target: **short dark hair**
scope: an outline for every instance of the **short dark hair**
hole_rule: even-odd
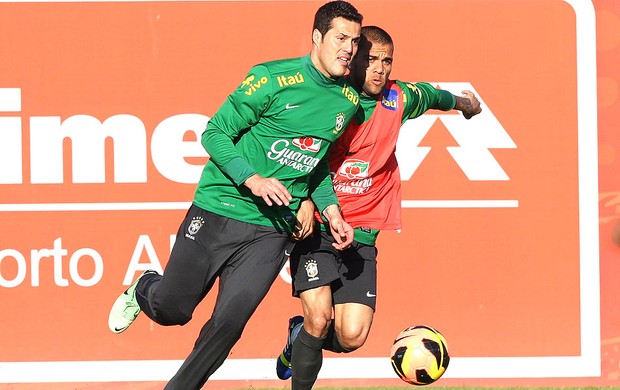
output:
[[[393,46],[393,42],[391,37],[386,31],[379,27],[375,26],[365,26],[361,28],[361,35],[368,40],[375,42],[379,44],[388,44]]]
[[[313,30],[318,30],[323,37],[332,27],[332,20],[339,17],[361,24],[363,19],[363,15],[359,13],[355,7],[346,1],[337,0],[336,1],[332,1],[325,4],[318,9],[315,15],[313,26]]]

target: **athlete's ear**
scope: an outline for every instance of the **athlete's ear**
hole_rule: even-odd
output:
[[[312,38],[313,44],[317,46],[321,43],[322,39],[322,35],[320,31],[318,29],[314,29],[312,34]]]

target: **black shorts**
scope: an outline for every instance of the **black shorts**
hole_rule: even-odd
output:
[[[343,251],[338,251],[331,246],[334,240],[329,233],[322,231],[296,244],[290,256],[290,262],[293,290],[293,295],[298,297],[300,292],[313,288],[328,285],[332,288],[333,304],[352,303],[359,303],[369,306],[374,310],[376,306],[377,283],[376,279],[377,273],[377,248],[354,241],[350,248]]]

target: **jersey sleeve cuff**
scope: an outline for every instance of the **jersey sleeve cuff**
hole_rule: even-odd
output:
[[[337,196],[334,194],[316,194],[316,192],[312,196],[313,201],[317,207],[323,220],[325,220],[323,212],[328,206],[332,205],[336,205],[340,208]]]
[[[437,108],[441,110],[446,111],[453,109],[456,105],[456,99],[454,95],[448,91],[443,90],[439,90],[438,93],[439,98],[438,101]]]
[[[240,156],[232,159],[223,167],[224,172],[231,177],[232,180],[238,185],[242,185],[248,178],[257,172]]]

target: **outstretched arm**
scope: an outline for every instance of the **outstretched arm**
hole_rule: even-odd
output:
[[[481,112],[481,108],[480,103],[474,93],[468,90],[462,91],[462,96],[457,96],[446,90],[442,90],[439,86],[435,87],[426,82],[417,82],[416,84],[399,82],[405,94],[408,98],[405,106],[404,119],[413,119],[418,117],[431,109],[435,109],[443,111],[457,110],[462,112],[465,118],[469,119]]]

